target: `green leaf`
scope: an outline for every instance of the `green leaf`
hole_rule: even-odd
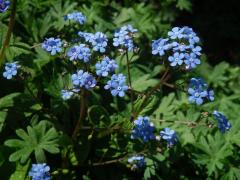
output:
[[[145,74],[147,75],[144,75],[137,79],[133,81],[132,85],[133,89],[139,91],[143,91],[150,87],[154,87],[158,82],[160,80],[154,79],[153,80],[150,76],[150,74]]]
[[[216,136],[207,135],[207,138],[203,137],[204,136],[200,137],[200,141],[193,145],[197,148],[202,151],[199,153],[194,153],[194,156],[197,158],[193,160],[198,164],[206,166],[208,173],[208,175],[212,175],[215,171],[219,169],[220,171],[224,166],[224,164],[228,164],[227,157],[231,156],[233,153],[233,148],[231,144],[225,142],[225,137],[224,139],[223,135],[218,132],[214,135]]]
[[[174,112],[176,108],[177,107],[173,105],[173,101],[175,100],[175,95],[176,94],[172,93],[167,96],[163,97],[161,100],[161,102],[159,106],[154,112],[154,115],[155,113],[157,119],[161,119],[164,118],[165,120],[170,119],[174,116]]]
[[[9,157],[10,162],[11,161],[15,161],[20,160],[21,163],[25,163],[29,156],[34,152],[37,162],[46,162],[44,150],[54,154],[59,152],[58,146],[58,142],[59,136],[56,130],[52,127],[50,127],[50,124],[46,121],[41,121],[40,123],[33,127],[29,126],[27,128],[27,132],[26,132],[22,129],[16,130],[16,134],[21,138],[21,140],[17,139],[12,139],[5,141],[5,145],[9,147],[13,147],[18,149]]]
[[[28,176],[28,170],[30,165],[30,161],[29,161],[25,164],[23,164],[17,163],[16,169],[15,171],[11,176],[9,180],[25,180],[30,179]]]
[[[221,180],[239,180],[240,178],[240,171],[239,167],[231,167],[229,171],[221,177]]]

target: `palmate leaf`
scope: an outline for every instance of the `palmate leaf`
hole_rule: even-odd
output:
[[[172,119],[170,118],[174,117],[174,111],[176,110],[176,106],[173,105],[173,103],[175,99],[175,94],[173,93],[171,93],[167,96],[162,98],[159,107],[155,110],[154,115],[156,115],[156,118],[159,119],[164,118],[165,120],[168,119]]]
[[[228,163],[227,158],[233,154],[232,149],[233,151],[233,148],[231,144],[226,142],[224,136],[218,132],[217,132],[214,137],[210,135],[207,136],[207,138],[203,137],[200,138],[200,141],[193,145],[201,151],[198,154],[194,153],[195,158],[194,160],[197,164],[206,166],[208,173],[208,175],[212,175],[214,171],[221,170],[224,166],[224,165]]]
[[[25,163],[31,154],[34,153],[36,158],[37,162],[46,162],[45,155],[45,151],[54,154],[59,152],[58,145],[59,136],[57,130],[56,132],[55,128],[51,127],[47,121],[41,121],[40,123],[33,127],[29,126],[27,128],[27,132],[22,129],[20,129],[16,130],[16,134],[22,139],[12,139],[5,141],[5,145],[9,147],[12,147],[17,149],[14,153],[10,155],[9,160],[12,161],[16,161],[20,160],[21,163]]]
[[[238,166],[238,168],[234,167],[231,167],[229,171],[230,172],[228,172],[221,177],[221,180],[236,180],[240,179],[240,170]]]

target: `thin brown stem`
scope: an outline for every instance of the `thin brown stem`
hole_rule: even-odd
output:
[[[31,48],[31,49],[41,46],[42,43],[37,43],[39,44],[35,44],[29,48]]]
[[[187,91],[183,89],[178,87],[177,85],[176,87],[176,85],[165,82],[163,82],[163,86],[164,85],[170,88],[178,90],[185,92]]]
[[[13,28],[15,23],[16,11],[17,4],[17,0],[13,0],[11,13],[10,18],[9,25],[8,23],[8,28],[5,40],[4,41],[2,48],[0,52],[0,68],[2,64],[3,64],[5,56],[5,52],[7,48],[9,45],[11,37],[12,31],[13,33]]]
[[[143,153],[147,152],[147,149],[144,149],[143,151],[136,153],[127,154],[122,157],[115,159],[107,161],[94,163],[93,162],[92,166],[101,166],[111,164],[118,163],[126,159],[126,158],[131,156],[134,155],[145,154]]]
[[[136,111],[133,115],[133,119],[135,119],[145,106],[148,101],[148,100],[154,92],[160,88],[164,82],[165,82],[170,78],[169,74],[168,76],[169,68],[167,68],[161,78],[159,82],[156,86],[151,89],[152,90],[148,92],[143,98],[144,98],[144,102],[141,106],[141,107],[137,113]]]
[[[150,120],[156,121],[161,123],[163,122],[167,122],[172,123],[181,124],[185,125],[189,127],[204,126],[209,127],[207,128],[212,128],[213,126],[214,125],[205,123],[197,122],[185,121],[179,120],[164,120],[152,119]]]
[[[78,121],[73,132],[72,137],[73,140],[77,140],[76,139],[78,135],[79,130],[80,130],[83,123],[83,122],[86,112],[87,107],[86,106],[86,98],[85,100],[86,96],[85,98],[86,94],[86,91],[83,89],[81,93],[80,106],[80,113]]]

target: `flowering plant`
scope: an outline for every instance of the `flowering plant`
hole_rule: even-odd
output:
[[[113,173],[116,167],[120,169],[122,179],[126,177],[140,177],[146,179],[152,179],[164,177],[178,178],[178,176],[199,178],[208,177],[225,177],[221,172],[223,168],[231,169],[235,163],[227,164],[237,151],[240,134],[232,115],[226,106],[235,107],[235,100],[238,95],[234,90],[235,96],[226,98],[224,93],[220,94],[222,85],[202,73],[208,69],[202,52],[201,41],[195,29],[187,26],[175,27],[167,29],[166,33],[156,33],[153,40],[146,41],[140,25],[136,27],[130,23],[120,23],[117,27],[101,29],[97,24],[91,25],[90,16],[83,8],[82,12],[70,9],[62,14],[53,14],[58,17],[47,30],[42,30],[44,36],[34,37],[40,41],[31,45],[21,42],[15,42],[15,56],[11,57],[11,47],[6,41],[0,52],[1,75],[1,81],[17,88],[10,91],[0,98],[0,113],[1,131],[8,138],[2,138],[3,145],[0,149],[1,165],[8,167],[10,163],[16,163],[16,171],[12,176],[21,169],[23,179],[27,176],[35,180],[46,179],[80,179],[95,178],[102,169],[101,175],[107,173],[109,167]],[[9,5],[8,1],[0,1],[0,6],[3,13],[7,11]],[[189,171],[180,167],[179,163],[184,161],[185,166],[189,166]],[[225,75],[217,75],[218,70],[211,69],[215,75],[216,79]],[[236,78],[232,71],[229,87]],[[10,18],[8,30],[12,28],[14,19]],[[198,172],[204,168],[208,170],[202,175]],[[11,14],[16,13],[16,9],[10,8]],[[18,46],[25,47],[16,52]],[[233,86],[226,94],[232,93]],[[239,111],[233,108],[234,113]],[[102,178],[107,180],[107,175]],[[13,1],[13,7],[17,1]],[[225,102],[224,107],[221,101]]]

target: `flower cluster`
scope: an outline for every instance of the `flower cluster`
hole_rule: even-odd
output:
[[[185,27],[181,28],[177,27],[175,27],[170,31],[168,33],[169,38],[164,39],[162,38],[153,41],[152,46],[152,54],[162,56],[166,54],[167,51],[169,55],[168,60],[170,64],[170,66],[180,66],[184,64],[186,69],[192,69],[196,67],[196,66],[200,64],[200,60],[199,57],[201,53],[202,48],[199,45],[195,44],[199,42],[199,38],[196,34],[192,29],[193,28]]]
[[[79,44],[81,45],[76,45],[72,47],[68,50],[67,55],[70,59],[71,61],[76,60],[82,60],[84,62],[88,62],[91,55],[91,52],[89,48],[84,44]]]
[[[126,77],[122,74],[114,74],[113,76],[112,74],[111,81],[110,79],[104,87],[106,90],[110,89],[111,93],[113,96],[117,96],[117,94],[120,98],[121,97],[125,96],[125,91],[129,90],[128,89],[128,86],[126,84]]]
[[[195,104],[199,105],[203,104],[204,100],[214,101],[214,91],[209,89],[207,84],[205,83],[203,79],[199,78],[192,78],[190,81],[188,91],[189,97],[189,101],[192,103],[197,103]]]
[[[171,128],[164,128],[164,130],[162,131],[160,131],[160,135],[166,142],[167,140],[168,146],[173,146],[177,141],[177,137],[175,131],[170,129]]]
[[[133,38],[135,34],[137,31],[137,29],[135,29],[130,25],[126,25],[122,27],[114,33],[113,44],[116,47],[120,46],[124,49],[128,49],[128,51],[132,51],[134,49]]]
[[[4,67],[5,71],[3,73],[3,77],[7,79],[12,79],[14,75],[15,77],[17,74],[18,67],[19,68],[21,67],[16,63],[18,62],[14,62],[12,63],[6,63],[5,65],[5,69]]]
[[[51,55],[55,55],[57,53],[62,51],[62,43],[60,39],[58,38],[54,39],[56,38],[50,37],[52,38],[47,38],[42,44],[42,48],[51,53]]]
[[[72,78],[72,82],[74,86],[74,88],[78,89],[84,87],[84,88],[89,90],[90,89],[94,88],[95,87],[97,82],[96,81],[94,77],[90,74],[87,72],[82,71],[84,70],[80,70],[75,74],[73,74],[71,78]]]
[[[232,127],[230,123],[226,117],[221,113],[217,111],[214,111],[213,114],[216,119],[218,122],[218,127],[222,133],[224,133],[230,129]]]
[[[86,44],[78,44],[71,47],[67,50],[66,56],[72,61],[81,60],[86,63],[89,62],[91,56],[91,52],[90,45],[93,51],[97,51],[101,53],[105,53],[108,43],[107,37],[104,33],[100,32],[92,33],[79,31],[77,35],[83,38]],[[77,73],[73,74],[71,78],[72,79],[73,87],[71,91],[67,90],[62,90],[61,93],[63,99],[66,100],[72,97],[73,94],[77,89],[79,92],[80,88],[91,89],[96,86],[97,82],[93,75],[89,73],[82,70],[77,71]],[[107,91],[109,89],[112,95],[115,96],[123,97],[128,89],[128,87],[126,84],[126,77],[122,74],[113,74],[111,78],[104,87]],[[117,37],[120,43],[119,45],[123,46],[129,49],[133,49],[133,42],[132,38],[137,30],[130,25],[125,25],[127,26],[122,27],[119,31],[115,33],[115,41]],[[113,73],[118,66],[115,60],[108,57],[104,55],[102,61],[96,63],[95,66],[96,71],[96,75],[100,77],[107,77],[111,73]],[[74,20],[82,24],[83,24],[85,20],[85,16],[80,12],[78,13],[71,13],[65,16],[65,20]],[[52,43],[45,42],[42,47],[48,51],[52,51],[52,49],[55,49],[56,45]],[[54,38],[49,40],[55,40]],[[59,47],[61,49],[61,43]]]
[[[6,11],[8,10],[6,9],[8,9],[10,5],[10,1],[6,0],[0,0],[0,13],[2,13]]]
[[[154,127],[153,123],[150,122],[150,118],[146,116],[145,117],[139,116],[138,119],[134,120],[134,124],[135,126],[133,130],[132,129],[132,133],[131,138],[134,139],[140,138],[141,139],[145,142],[146,142],[155,138],[155,136],[153,132],[154,131]]]
[[[50,167],[45,164],[47,163],[42,163],[44,164],[32,164],[32,167],[30,171],[29,170],[29,175],[32,179],[33,180],[50,180],[50,175],[49,170],[50,172]]]
[[[104,77],[109,76],[107,75],[111,72],[114,72],[115,70],[118,66],[115,60],[114,59],[110,59],[110,58],[106,56],[107,57],[104,57],[102,61],[97,63],[96,63],[95,67],[96,69],[96,73],[98,76],[102,76]]]
[[[141,168],[145,166],[146,164],[144,156],[136,155],[137,156],[133,156],[129,158],[128,159],[128,164],[129,162],[132,166],[132,168],[133,170]]]
[[[98,51],[102,53],[104,53],[106,50],[108,40],[106,35],[104,33],[100,32],[96,32],[95,34],[91,33],[83,32],[78,32],[78,35],[83,38],[84,38],[85,41],[91,43],[92,46],[94,51]]]
[[[86,21],[86,17],[80,12],[72,12],[74,13],[70,13],[65,16],[65,20],[72,20],[82,25]]]

